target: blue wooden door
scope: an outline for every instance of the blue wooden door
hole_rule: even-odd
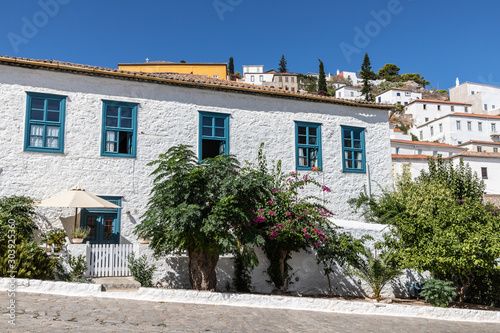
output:
[[[81,226],[90,228],[91,231],[89,235],[84,241],[93,244],[120,244],[120,213],[121,209],[82,209],[82,215]],[[121,204],[121,197],[102,197],[102,198],[120,206]]]

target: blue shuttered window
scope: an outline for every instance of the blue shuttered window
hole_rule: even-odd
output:
[[[362,173],[366,172],[365,147],[365,143],[364,128],[353,127],[345,126],[340,127],[342,131],[343,171],[346,172],[355,172]]]
[[[312,170],[313,167],[322,168],[321,149],[321,124],[301,122],[295,122],[296,155],[296,166],[297,170]]]
[[[26,121],[24,151],[31,151],[59,153],[64,153],[64,134],[65,106],[66,96],[32,93],[27,93],[27,104]]]
[[[137,103],[130,103],[110,101],[103,101],[103,121],[102,132],[101,155],[104,156],[130,157],[135,158],[137,149],[136,145],[137,139]]]
[[[216,113],[205,112],[199,111],[199,160],[201,161],[207,158],[211,158],[223,154],[229,154],[229,115]]]

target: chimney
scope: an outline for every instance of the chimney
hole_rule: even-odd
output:
[[[459,79],[457,76],[456,81],[456,85],[458,88],[459,84]]]
[[[340,73],[339,69],[338,68],[337,71],[337,77]]]

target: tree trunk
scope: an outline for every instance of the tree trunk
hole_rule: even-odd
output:
[[[287,273],[289,273],[285,271],[285,266],[286,258],[288,253],[286,250],[280,249],[279,266],[281,276],[282,284],[278,289],[282,292],[286,292],[288,288],[288,280]]]
[[[196,290],[203,290],[214,291],[216,288],[216,284],[217,282],[215,269],[219,258],[219,254],[211,254],[200,252],[195,251],[191,249],[188,249],[189,261],[189,277],[192,288]]]

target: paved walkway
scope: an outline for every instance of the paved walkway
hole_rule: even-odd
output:
[[[0,292],[1,315],[0,332],[93,332],[258,332],[421,332],[467,332],[484,333],[500,332],[500,324],[484,323],[457,322],[399,317],[375,316],[283,310],[173,303],[166,303],[90,297],[73,297],[32,293],[18,293],[16,300],[17,308],[16,327],[8,323],[8,305],[9,299],[6,292]]]

